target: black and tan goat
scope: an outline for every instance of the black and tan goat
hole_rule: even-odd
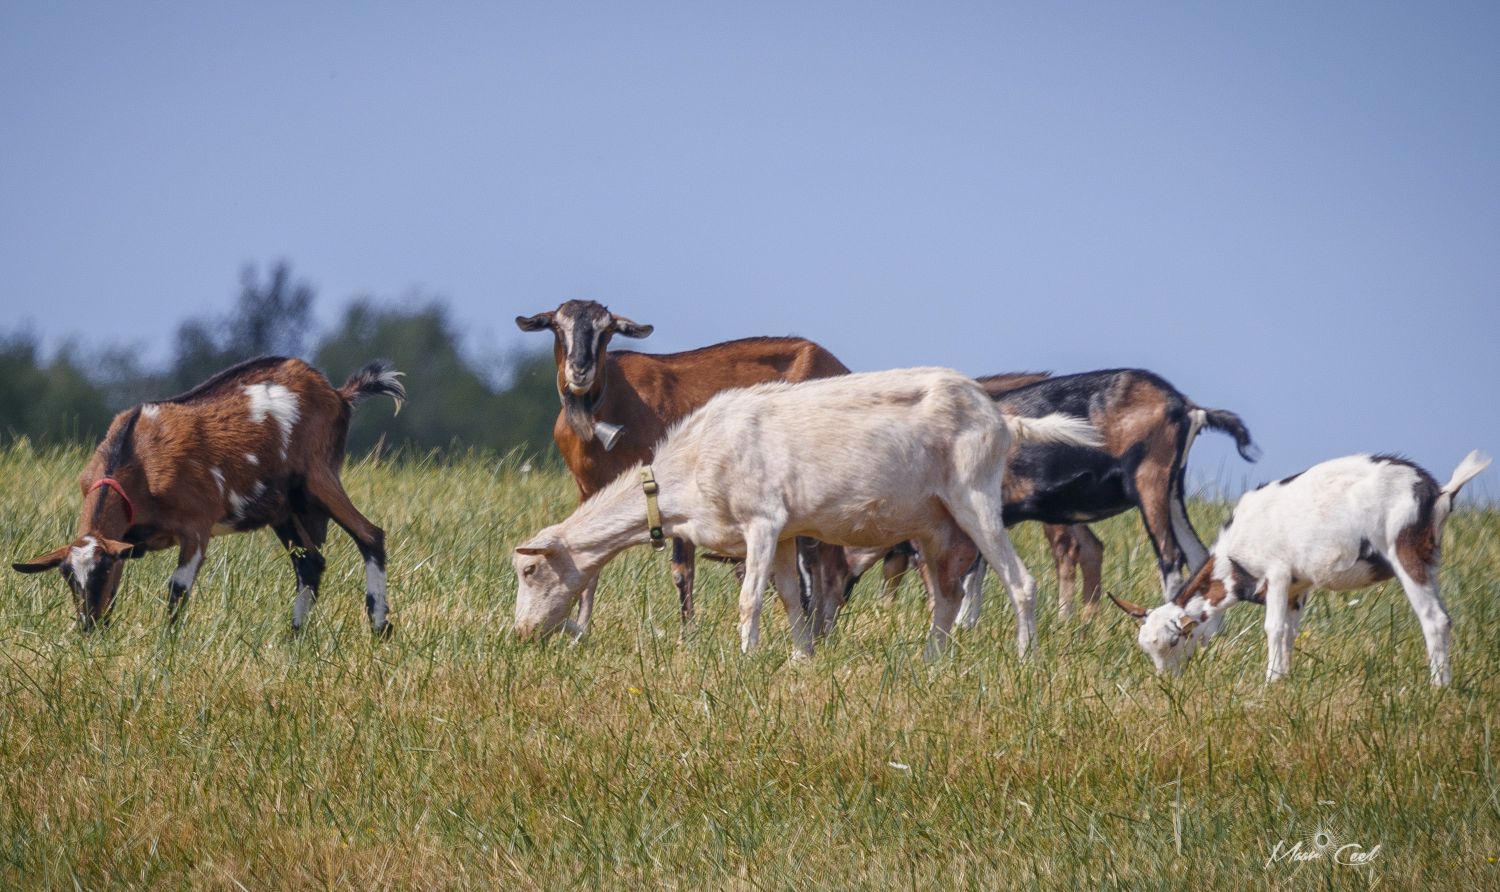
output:
[[[366,611],[373,631],[388,634],[384,532],[356,510],[339,481],[352,409],[361,398],[378,393],[392,396],[399,408],[406,394],[396,372],[385,362],[370,363],[336,390],[322,373],[298,359],[266,356],[236,365],[177,397],[120,412],[80,478],[83,501],[76,540],[12,568],[27,574],[58,567],[74,593],[81,627],[88,628],[108,615],[120,581],[125,560],[174,546],[179,549],[178,567],[169,580],[168,613],[175,620],[198,573],[211,536],[271,526],[290,553],[297,580],[292,626],[300,628],[317,596],[324,564],[321,552],[330,518],[357,543],[366,567]]]
[[[1155,551],[1165,598],[1180,588],[1183,570],[1195,571],[1208,556],[1188,517],[1183,499],[1186,458],[1197,433],[1205,427],[1232,435],[1241,456],[1251,462],[1258,456],[1243,421],[1232,412],[1199,407],[1155,373],[1138,369],[1112,369],[1055,377],[1039,374],[996,375],[978,379],[1005,413],[1023,417],[1038,417],[1058,413],[1088,418],[1104,439],[1101,447],[1027,443],[1017,445],[1010,454],[1005,481],[1004,522],[1008,527],[1027,520],[1049,524],[1047,532],[1062,580],[1072,580],[1075,566],[1083,566],[1086,617],[1097,611],[1103,545],[1083,524],[1102,520],[1136,507]],[[847,574],[822,568],[819,597],[833,599],[818,611],[824,625],[847,596],[860,569],[870,564],[869,554],[850,554]],[[966,601],[959,622],[970,626],[978,619],[984,566],[981,561],[965,581]],[[886,569],[888,591],[909,559],[898,551],[889,556]]]

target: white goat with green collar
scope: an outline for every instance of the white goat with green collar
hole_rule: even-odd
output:
[[[721,393],[667,434],[652,462],[665,536],[682,538],[717,553],[747,559],[740,599],[740,637],[746,652],[757,646],[763,589],[773,582],[791,621],[796,656],[812,653],[811,627],[801,602],[794,536],[807,536],[833,545],[881,547],[912,539],[924,546],[925,574],[933,595],[929,655],[937,652],[947,640],[962,597],[958,582],[978,551],[998,570],[1009,589],[1018,617],[1018,646],[1023,655],[1034,640],[1034,582],[1013,549],[1001,522],[1003,461],[1014,439],[1086,444],[1098,442],[1088,422],[1064,414],[1024,420],[1003,414],[976,381],[953,370],[925,368],[859,374],[792,384],[779,382]],[[513,561],[519,579],[515,628],[523,637],[557,631],[586,584],[613,555],[648,540],[645,498],[638,469],[633,468],[581,505],[568,520],[543,530],[517,549]]]

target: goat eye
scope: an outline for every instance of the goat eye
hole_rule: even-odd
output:
[[[534,575],[536,568],[535,564],[524,568],[522,572],[524,576],[528,577]]]

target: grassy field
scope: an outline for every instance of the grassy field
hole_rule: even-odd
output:
[[[700,564],[700,630],[681,641],[665,557],[641,548],[605,571],[593,635],[582,645],[521,646],[507,635],[514,591],[509,546],[572,509],[573,488],[561,471],[523,473],[516,463],[478,457],[450,462],[355,463],[345,474],[354,501],[388,531],[395,639],[373,642],[364,627],[361,566],[352,544],[335,533],[322,599],[304,636],[289,634],[292,571],[270,532],[215,539],[181,629],[164,630],[165,587],[176,557],[158,554],[130,566],[111,627],[85,637],[74,632],[70,596],[57,575],[0,577],[0,887],[354,888],[628,886],[775,888],[854,887],[1500,887],[1500,548],[1500,514],[1462,509],[1447,527],[1444,590],[1454,621],[1454,685],[1439,692],[1428,687],[1420,630],[1396,586],[1313,598],[1289,681],[1266,688],[1260,608],[1236,607],[1223,637],[1175,680],[1157,678],[1133,641],[1134,625],[1112,610],[1084,629],[1056,619],[1054,577],[1037,528],[1021,527],[1014,537],[1041,586],[1041,652],[1024,665],[1013,654],[1013,618],[996,582],[984,621],[936,664],[920,661],[926,611],[913,578],[896,605],[875,603],[872,580],[861,585],[839,638],[807,663],[791,664],[785,618],[769,604],[763,650],[747,658],[737,653],[731,573],[724,566]],[[72,538],[82,452],[35,452],[23,444],[0,451],[0,552],[25,558]],[[1110,589],[1150,604],[1158,600],[1152,554],[1133,515],[1100,525]],[[1367,867],[1339,866],[1311,841],[1319,831],[1377,853]],[[1195,504],[1197,528],[1214,531],[1228,506]],[[1316,860],[1266,862],[1301,839]]]

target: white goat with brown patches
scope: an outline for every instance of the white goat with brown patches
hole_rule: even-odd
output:
[[[325,560],[320,552],[330,518],[354,538],[366,564],[366,610],[374,632],[388,633],[384,533],[357,510],[344,492],[339,477],[353,405],[370,394],[388,394],[400,405],[406,394],[396,372],[383,362],[370,363],[336,390],[322,373],[295,358],[265,357],[235,365],[182,395],[120,412],[80,478],[83,501],[76,540],[12,568],[27,574],[58,567],[74,593],[81,627],[88,628],[109,614],[126,559],[174,546],[179,549],[178,567],[169,580],[168,615],[175,620],[195,579],[212,535],[272,526],[290,554],[298,582],[292,624],[300,629],[317,595]]]
[[[740,644],[746,652],[757,646],[763,589],[773,582],[792,625],[795,656],[811,655],[814,637],[801,600],[794,537],[807,536],[833,545],[879,547],[915,539],[924,549],[923,575],[933,596],[929,656],[946,644],[960,603],[959,577],[973,562],[975,546],[996,568],[1009,588],[1018,618],[1018,647],[1023,655],[1034,640],[1034,582],[1014,551],[1001,522],[1003,462],[1013,438],[1086,444],[1098,439],[1084,420],[1061,415],[1025,420],[1004,415],[975,380],[948,369],[909,369],[844,376],[793,384],[777,382],[719,394],[673,429],[657,448],[651,469],[659,488],[660,536],[680,537],[719,554],[746,557],[746,572],[740,596]],[[618,552],[651,539],[640,470],[632,468],[584,503],[566,521],[543,530],[516,550],[513,562],[519,579],[515,628],[523,637],[556,632],[589,580]]]
[[[1438,591],[1441,535],[1459,489],[1491,463],[1489,458],[1471,451],[1442,487],[1422,468],[1397,457],[1359,455],[1331,460],[1242,496],[1206,562],[1172,600],[1150,611],[1116,598],[1114,602],[1141,622],[1138,641],[1160,671],[1176,673],[1199,646],[1219,631],[1227,609],[1239,600],[1264,603],[1268,650],[1267,681],[1287,675],[1301,617],[1303,593],[1314,587],[1338,592],[1361,588],[1394,577],[1400,581],[1426,639],[1432,684],[1445,685],[1450,679],[1448,644],[1450,621]]]

